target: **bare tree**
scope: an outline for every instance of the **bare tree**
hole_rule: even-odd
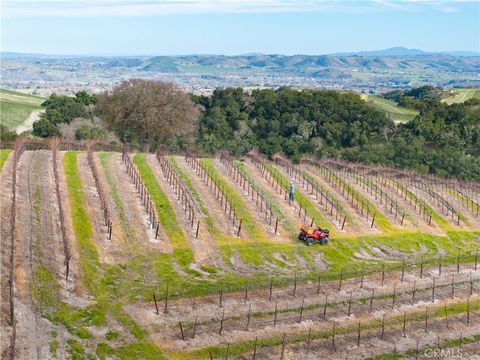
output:
[[[151,144],[153,140],[163,143],[168,143],[176,137],[190,137],[195,134],[197,128],[198,110],[187,94],[173,84],[164,82],[138,79],[125,80],[119,85],[99,96],[96,106],[96,111],[107,123],[113,129],[122,137],[129,133],[137,137],[142,143]]]

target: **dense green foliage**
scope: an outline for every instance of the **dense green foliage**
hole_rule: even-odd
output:
[[[36,121],[33,125],[33,135],[43,137],[60,136],[60,131],[56,125],[63,123],[69,123],[76,118],[84,118],[88,119],[92,118],[91,112],[88,110],[87,106],[95,103],[95,97],[92,95],[88,95],[86,92],[82,91],[77,93],[75,97],[73,97],[53,94],[41,105],[46,109],[40,120]]]
[[[369,106],[356,94],[319,90],[296,90],[285,88],[274,90],[254,90],[250,95],[239,88],[216,89],[211,97],[193,96],[193,100],[203,108],[200,118],[198,145],[204,150],[212,152],[225,148],[235,154],[242,154],[255,147],[268,156],[278,152],[283,152],[295,161],[303,155],[343,158],[347,160],[400,166],[441,175],[475,179],[480,179],[480,102],[474,99],[458,104],[448,105],[440,101],[439,88],[424,87],[399,92],[406,106],[418,108],[420,114],[408,123],[395,125],[381,112]],[[390,93],[387,98],[397,99],[395,94]],[[406,104],[410,101],[416,105]]]
[[[4,141],[8,142],[13,141],[15,140],[17,136],[16,132],[11,130],[6,126],[2,124],[0,124],[0,141]]]
[[[420,87],[407,90],[397,90],[385,93],[381,95],[383,98],[394,101],[400,106],[403,106],[408,108],[420,110],[425,109],[425,101],[431,100],[435,101],[440,99],[443,93],[443,89],[441,88],[435,87],[428,85]]]
[[[305,153],[320,153],[322,149],[363,145],[378,137],[385,126],[394,126],[382,113],[372,109],[356,95],[331,91],[303,90],[299,91],[288,88],[282,88],[278,90],[255,90],[250,96],[241,89],[215,90],[211,98],[199,97],[194,99],[206,108],[200,118],[199,144],[206,150],[214,151],[224,147],[235,153],[245,152],[252,147],[257,147],[265,154],[270,155],[281,151],[294,158],[298,158]]]

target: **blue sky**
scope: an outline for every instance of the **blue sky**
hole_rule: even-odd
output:
[[[397,46],[402,46],[430,51],[448,51],[457,50],[480,51],[480,1],[456,0],[447,1],[433,0],[193,0],[12,0],[2,0],[1,50],[5,51],[52,54],[129,55],[223,54],[230,55],[257,52],[287,54],[321,54],[348,51],[373,50]]]

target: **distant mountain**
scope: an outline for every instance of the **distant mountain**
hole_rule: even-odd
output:
[[[66,92],[71,90],[70,81],[75,81],[81,90],[85,84],[96,92],[126,78],[145,78],[176,82],[189,90],[202,91],[220,86],[271,87],[285,86],[302,87],[325,87],[337,89],[354,89],[358,91],[381,91],[425,85],[435,85],[449,87],[471,87],[480,85],[480,56],[474,53],[464,52],[454,52],[450,54],[431,53],[420,50],[397,47],[383,50],[324,55],[299,55],[259,54],[255,53],[235,56],[217,55],[151,56],[119,56],[115,57],[85,56],[62,56],[27,54],[1,53],[2,64],[0,85],[13,89],[17,88],[46,86],[60,92],[63,85]]]
[[[425,55],[440,54],[461,57],[476,56],[480,56],[480,53],[476,52],[464,51],[440,51],[428,52],[418,49],[411,49],[403,47],[394,47],[386,49],[371,51],[350,52],[336,53],[332,55],[347,56],[412,56]]]

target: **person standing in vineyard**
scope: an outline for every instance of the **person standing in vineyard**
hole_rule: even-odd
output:
[[[289,189],[289,200],[293,202],[294,202],[294,191],[295,191],[293,183],[290,182]]]

